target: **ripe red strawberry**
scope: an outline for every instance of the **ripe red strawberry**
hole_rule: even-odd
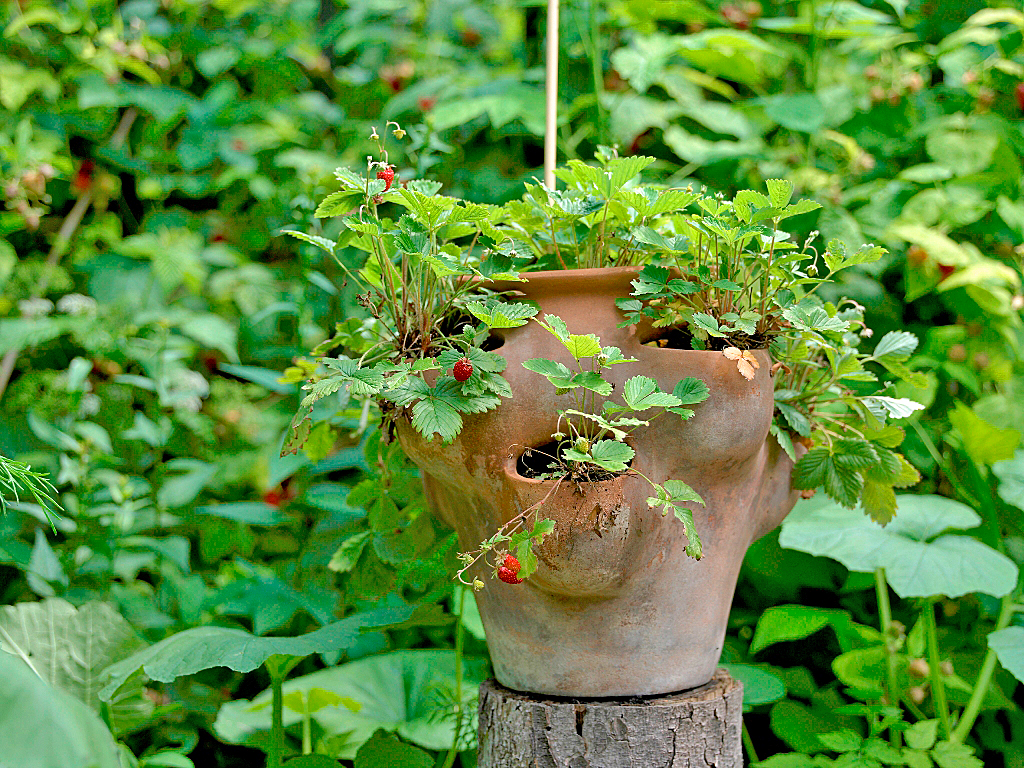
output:
[[[393,167],[389,165],[385,165],[382,169],[377,172],[376,178],[380,180],[384,180],[386,184],[384,191],[387,192],[390,188],[395,177],[395,172]]]
[[[515,575],[517,575],[521,567],[517,558],[511,554],[507,554],[504,559],[501,566],[509,570]]]
[[[1024,83],[1018,83],[1015,88],[1015,97],[1018,105],[1021,111],[1024,112]]]
[[[503,566],[498,569],[498,578],[502,581],[509,584],[517,584],[522,583],[523,579],[518,578],[515,572],[504,566]]]
[[[454,378],[459,382],[465,382],[470,378],[473,372],[473,366],[469,359],[465,357],[463,357],[454,364],[453,371]]]

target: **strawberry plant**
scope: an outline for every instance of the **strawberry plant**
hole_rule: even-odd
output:
[[[741,189],[731,200],[690,189],[637,186],[635,176],[655,158],[619,157],[613,150],[601,149],[594,167],[574,160],[557,175],[570,186],[565,192],[529,185],[526,201],[507,204],[497,227],[524,239],[534,252],[536,266],[592,266],[645,265],[632,282],[632,294],[615,302],[624,315],[620,327],[635,326],[642,339],[656,346],[718,350],[737,363],[738,374],[752,380],[758,363],[749,350],[768,346],[775,361],[776,412],[772,432],[797,465],[793,485],[808,492],[822,486],[829,497],[851,508],[860,503],[869,516],[884,523],[895,514],[895,490],[917,482],[919,473],[895,450],[902,441],[904,432],[886,422],[906,418],[923,406],[909,398],[887,395],[872,367],[918,387],[923,379],[905,366],[918,341],[912,333],[894,330],[881,338],[872,354],[859,352],[860,341],[873,333],[864,320],[864,308],[853,300],[825,301],[817,293],[846,269],[879,261],[887,251],[868,244],[851,253],[842,242],[834,238],[820,255],[814,245],[816,232],[799,244],[780,227],[786,220],[816,211],[820,203],[793,199],[794,185],[786,180],[768,180],[766,193]],[[793,439],[811,450],[799,457]]]
[[[407,414],[414,428],[430,441],[436,434],[448,443],[462,430],[462,415],[490,411],[512,394],[502,375],[505,359],[485,348],[492,330],[521,326],[535,311],[523,304],[502,305],[499,311],[479,299],[475,279],[516,279],[513,243],[492,239],[491,208],[439,195],[440,183],[416,179],[392,188],[395,176],[382,141],[374,129],[381,160],[368,159],[365,177],[341,168],[335,174],[341,188],[322,201],[316,211],[317,219],[339,218],[342,226],[337,240],[286,229],[287,233],[327,252],[360,290],[358,301],[368,315],[366,322],[338,324],[336,335],[314,348],[321,367],[306,386],[308,393],[292,425],[292,437],[285,450],[295,453],[309,436],[313,404],[347,385],[353,395],[376,398],[387,421]],[[305,379],[314,369],[294,368],[293,379]],[[391,122],[393,136],[403,138],[404,130]],[[384,213],[396,209],[403,212],[396,221]],[[424,375],[438,376],[428,383]],[[329,354],[341,347],[339,356]]]
[[[694,525],[692,511],[681,505],[685,502],[704,503],[699,495],[682,480],[668,480],[664,485],[656,484],[630,465],[636,453],[627,441],[632,433],[667,412],[674,413],[686,422],[695,412],[683,406],[702,403],[710,393],[703,381],[692,377],[682,378],[670,393],[662,391],[655,380],[643,375],[632,376],[622,387],[622,404],[609,399],[614,387],[601,374],[613,365],[636,363],[637,359],[624,357],[619,347],[603,345],[595,334],[572,334],[560,317],[547,315],[541,320],[533,319],[557,339],[573,358],[577,367],[576,372],[554,360],[535,358],[523,362],[523,367],[547,378],[559,394],[569,394],[573,407],[558,410],[558,431],[552,434],[552,453],[539,449],[528,449],[520,461],[541,469],[530,473],[537,478],[580,484],[598,481],[629,472],[640,475],[651,485],[655,495],[648,499],[648,505],[662,509],[663,516],[671,512],[684,524],[689,542],[685,552],[696,559],[701,558],[701,543]],[[534,454],[541,455],[539,463]]]

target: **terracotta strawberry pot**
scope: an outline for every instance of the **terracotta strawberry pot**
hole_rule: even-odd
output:
[[[644,346],[634,327],[617,329],[621,316],[613,300],[628,296],[636,268],[616,268],[534,273],[514,288],[541,306],[541,312],[559,315],[572,333],[593,333],[639,362],[614,366],[604,374],[620,391],[624,380],[639,373],[655,378],[666,392],[687,375],[704,380],[710,390],[710,399],[694,407],[696,415],[686,423],[667,413],[630,438],[637,455],[632,466],[656,483],[675,478],[690,484],[707,503],[692,506],[705,557],[697,562],[685,555],[686,538],[683,524],[648,507],[651,485],[634,474],[580,487],[564,483],[548,497],[540,515],[555,520],[555,532],[536,550],[540,563],[536,575],[516,586],[489,579],[477,597],[498,682],[516,690],[571,697],[615,697],[667,693],[701,686],[710,680],[719,660],[738,571],[749,544],[778,525],[797,500],[789,482],[791,462],[768,432],[774,404],[768,351],[755,351],[761,366],[749,382],[722,353]],[[428,499],[435,511],[458,531],[461,548],[469,550],[550,492],[554,481],[541,482],[519,475],[516,461],[526,448],[545,445],[556,428],[557,410],[568,405],[542,377],[523,368],[522,361],[536,357],[572,362],[555,338],[535,323],[507,331],[499,352],[509,361],[505,374],[514,394],[495,411],[467,418],[463,433],[450,445],[426,441],[401,422],[397,433],[406,451],[423,472]]]

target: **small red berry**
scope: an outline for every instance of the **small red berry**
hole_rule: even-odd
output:
[[[387,192],[390,188],[395,177],[395,172],[393,167],[389,165],[385,165],[382,169],[377,172],[376,177],[379,180],[384,180],[386,185],[383,191]]]
[[[454,378],[459,382],[465,382],[470,378],[473,372],[473,366],[469,359],[465,357],[463,357],[454,364],[453,371]]]
[[[503,566],[498,569],[498,578],[502,581],[509,584],[517,584],[522,583],[523,579],[518,578],[515,572],[504,566]]]
[[[511,554],[507,554],[503,560],[502,567],[503,567],[511,571],[514,575],[518,574],[521,566],[517,558]]]
[[[93,179],[93,174],[95,167],[95,163],[91,160],[87,158],[81,165],[72,180],[72,187],[79,193],[83,193],[91,187]]]
[[[1015,97],[1018,105],[1021,111],[1024,112],[1024,83],[1018,83],[1015,88]]]

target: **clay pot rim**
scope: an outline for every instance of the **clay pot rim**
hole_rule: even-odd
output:
[[[630,283],[646,265],[622,266],[578,269],[546,270],[519,273],[526,279],[521,281],[493,281],[488,279],[480,280],[479,284],[495,291],[519,293],[522,298],[529,299],[546,296],[556,293],[564,293],[564,283],[568,281],[584,281],[588,293],[604,293],[617,288],[624,291],[622,298],[628,297]],[[693,353],[721,355],[721,350],[705,350],[683,349],[672,347],[650,347],[663,352],[683,353],[691,356]],[[771,359],[770,348],[766,346],[751,348],[752,352],[765,352],[770,363]],[[634,329],[640,330],[640,324],[633,324]],[[503,338],[503,334],[499,332],[498,336]]]
[[[526,279],[520,281],[504,280],[484,280],[480,283],[495,291],[514,291],[528,296],[545,295],[561,288],[561,284],[568,280],[586,281],[587,287],[593,290],[599,291],[623,286],[628,287],[630,282],[645,266],[625,266],[521,272],[519,276]]]

